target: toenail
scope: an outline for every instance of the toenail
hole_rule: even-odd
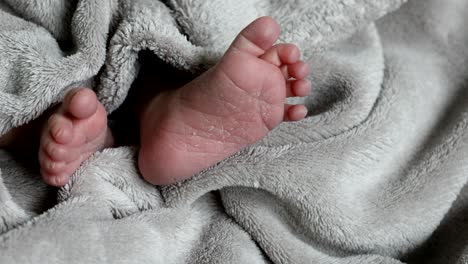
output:
[[[80,88],[82,89],[79,89],[72,95],[71,100],[76,99],[74,98],[78,96],[78,95],[82,96],[87,92],[85,88]]]
[[[297,46],[291,44],[291,50],[290,48],[288,56],[289,58],[292,62],[299,60],[301,55],[300,56],[300,51]]]
[[[81,92],[82,89],[80,88],[77,88],[73,89],[73,90],[69,92],[69,100],[71,101],[77,94]]]
[[[308,111],[306,107],[302,107],[298,109],[297,112],[298,116],[300,116],[300,119],[304,118],[307,114]]]
[[[305,93],[309,94],[311,90],[311,82],[308,80],[304,80],[306,79],[302,80],[303,81],[302,88],[303,89]]]
[[[47,169],[53,171],[55,168],[56,170],[57,164],[54,162],[50,162],[46,164]]]
[[[53,132],[53,136],[56,138],[60,138],[64,133],[64,128],[61,127],[59,128],[54,127],[53,130],[54,130]]]
[[[55,167],[54,162],[48,161],[50,162],[45,162],[43,165],[44,169],[49,172],[54,170]]]
[[[59,176],[54,176],[53,175],[52,180],[54,184],[55,186],[56,184],[56,186],[60,184],[60,181]]]
[[[63,185],[63,181],[65,178],[65,176],[61,175],[55,175],[57,176],[53,176],[52,180],[55,184],[57,186],[61,186]]]
[[[303,62],[303,66],[305,73],[306,76],[310,71],[310,67],[307,63]]]
[[[73,100],[74,97],[84,89],[82,88],[75,88],[69,91],[68,92],[65,97],[64,102],[65,105],[69,105]]]

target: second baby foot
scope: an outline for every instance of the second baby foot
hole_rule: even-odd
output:
[[[159,185],[171,184],[188,178],[207,167],[211,166],[266,136],[268,132],[284,121],[298,121],[306,116],[307,110],[304,105],[285,105],[285,97],[298,96],[302,97],[310,94],[311,84],[305,79],[309,72],[309,66],[301,61],[299,48],[291,44],[281,44],[273,45],[280,33],[279,25],[270,17],[263,17],[254,21],[239,34],[218,64],[188,84],[178,89],[164,92],[155,97],[144,110],[141,117],[141,147],[139,155],[139,168],[144,178],[151,183]]]
[[[107,113],[103,106],[97,99],[95,94],[91,89],[85,88],[81,88],[68,92],[62,104],[49,118],[42,131],[39,150],[39,161],[41,168],[41,173],[45,182],[51,185],[58,186],[63,186],[68,182],[69,178],[82,162],[95,152],[99,150],[113,145],[113,138],[111,133],[107,126]]]

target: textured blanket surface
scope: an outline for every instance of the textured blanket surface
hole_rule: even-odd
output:
[[[281,24],[283,31],[280,41],[298,43],[312,69],[313,94],[302,100],[309,109],[309,117],[299,122],[282,124],[261,141],[182,183],[163,187],[150,186],[140,178],[135,160],[137,149],[133,147],[107,149],[94,155],[79,168],[68,185],[58,190],[46,186],[40,179],[38,169],[21,163],[6,151],[0,151],[0,263],[445,263],[468,263],[468,196],[464,186],[468,179],[468,0],[218,0],[204,1],[182,0],[0,0],[0,135],[39,116],[48,108],[60,101],[70,88],[85,85],[93,87],[110,113],[121,105],[142,66],[138,59],[141,51],[149,51],[171,67],[198,75],[217,62],[236,34],[258,16],[271,15]]]

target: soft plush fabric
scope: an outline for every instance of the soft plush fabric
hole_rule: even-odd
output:
[[[138,149],[133,147],[108,149],[94,155],[76,172],[68,185],[58,191],[42,184],[37,168],[25,165],[6,152],[0,152],[0,263],[373,263],[468,263],[468,197],[465,185],[468,179],[468,29],[468,2],[464,0],[296,0],[224,0],[202,1],[180,0],[0,0],[0,135],[28,122],[62,99],[65,92],[71,88],[84,85],[92,86],[110,113],[122,104],[141,67],[138,58],[141,50],[149,51],[171,67],[197,75],[215,64],[236,34],[258,16],[269,15],[278,20],[284,30],[280,41],[296,43],[304,50],[304,58],[312,67],[313,93],[303,101],[308,107],[310,116],[299,122],[282,124],[261,141],[182,183],[164,187],[151,186],[142,180],[135,162]]]

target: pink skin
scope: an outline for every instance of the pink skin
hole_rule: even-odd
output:
[[[284,121],[295,121],[303,119],[308,111],[304,105],[285,105],[285,97],[298,96],[302,97],[310,94],[311,86],[305,78],[309,73],[308,65],[300,60],[300,50],[292,44],[283,44],[273,45],[279,36],[279,25],[271,18],[263,17],[254,21],[241,32],[218,64],[188,84],[177,89],[163,92],[152,99],[141,112],[140,128],[141,146],[138,163],[142,175],[148,182],[158,185],[166,185],[189,178],[198,172],[222,160],[266,136],[268,132]],[[86,158],[96,151],[112,145],[114,140],[106,124],[106,112],[90,89],[78,89],[68,93],[62,105],[50,118],[42,133],[39,155],[39,159],[44,180],[51,185],[62,186],[68,181],[70,176]]]
[[[45,182],[54,186],[63,186],[68,182],[69,178],[82,162],[96,151],[113,145],[113,138],[110,131],[107,127],[107,114],[103,106],[97,99],[95,93],[91,90],[86,88],[71,90],[66,96],[64,101],[57,111],[49,117],[48,121],[42,130],[39,149],[39,162],[41,166],[41,173]]]
[[[300,50],[292,44],[283,44],[273,45],[280,33],[279,25],[271,18],[263,17],[254,21],[240,33],[219,63],[193,81],[178,89],[165,92],[155,97],[142,114],[141,123],[141,149],[139,155],[139,168],[144,178],[152,184],[165,185],[186,179],[263,138],[271,130],[283,121],[296,121],[306,117],[307,110],[304,105],[285,105],[285,98],[291,96],[307,96],[311,89],[310,83],[304,79],[309,73],[309,66],[300,60]]]

